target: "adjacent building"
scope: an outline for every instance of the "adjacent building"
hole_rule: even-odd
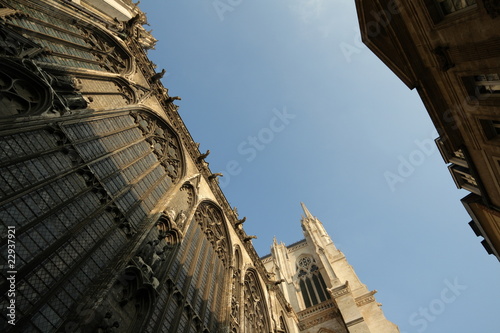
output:
[[[472,220],[469,224],[477,235],[484,238],[481,242],[488,253],[500,258],[500,71],[500,1],[486,0],[356,0],[356,4],[363,42],[411,89],[417,90],[439,134],[436,143],[456,185],[470,192],[462,201]],[[388,90],[388,99],[392,93]]]
[[[382,333],[397,332],[397,328],[385,319],[371,292],[360,282],[340,251],[336,249],[321,224],[306,209],[302,224],[307,239],[288,248],[275,243],[270,257],[261,260],[252,245],[253,235],[247,235],[243,228],[244,219],[230,206],[218,184],[220,174],[212,172],[205,160],[208,154],[200,152],[177,112],[176,100],[161,83],[163,73],[147,58],[147,50],[155,47],[156,40],[143,28],[146,18],[136,5],[127,0],[0,0],[0,248],[1,332],[117,332],[166,332],[230,332],[234,333],[289,332]]]

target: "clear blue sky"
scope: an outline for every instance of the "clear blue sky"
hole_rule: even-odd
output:
[[[168,73],[162,80],[172,96],[181,95],[179,112],[195,140],[201,143],[200,150],[212,150],[208,160],[212,172],[222,172],[225,176],[219,180],[227,198],[247,220],[244,226],[247,233],[259,237],[252,242],[261,256],[268,254],[273,236],[289,245],[303,238],[300,226],[301,201],[322,221],[333,240],[342,251],[368,288],[378,290],[377,300],[382,303],[386,316],[400,327],[401,332],[456,333],[498,333],[498,300],[500,296],[500,263],[492,256],[488,256],[468,225],[470,218],[460,202],[466,191],[457,189],[434,143],[436,132],[416,92],[411,91],[362,44],[353,0],[252,0],[143,1],[140,6],[147,14],[154,35],[159,41],[155,50],[149,52],[151,59]]]

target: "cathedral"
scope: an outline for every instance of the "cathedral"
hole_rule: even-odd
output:
[[[210,152],[201,152],[177,112],[176,98],[160,82],[163,75],[147,57],[147,50],[154,48],[156,40],[143,26],[147,19],[137,6],[128,0],[0,0],[0,190],[1,332],[101,332],[130,333],[134,332],[329,333],[398,333],[398,327],[387,320],[372,292],[361,282],[343,254],[335,246],[319,220],[303,205],[301,224],[305,239],[288,246],[275,240],[268,255],[260,259],[252,245],[253,235],[247,235],[243,227],[245,221],[229,203],[218,184],[220,174],[212,172],[205,160]]]

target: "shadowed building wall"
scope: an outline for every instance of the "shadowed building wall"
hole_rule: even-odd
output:
[[[500,34],[500,2],[487,0],[378,0],[374,1],[356,0],[356,4],[363,42],[411,89],[416,88],[439,134],[436,143],[457,187],[472,192],[461,200],[472,218],[470,224],[476,235],[484,237],[481,242],[488,253],[500,258],[500,147],[499,143],[500,123]]]

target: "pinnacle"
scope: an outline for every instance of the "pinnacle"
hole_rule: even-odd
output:
[[[305,215],[304,217],[307,218],[314,218],[313,216],[307,208],[303,202],[301,202],[301,205]]]

